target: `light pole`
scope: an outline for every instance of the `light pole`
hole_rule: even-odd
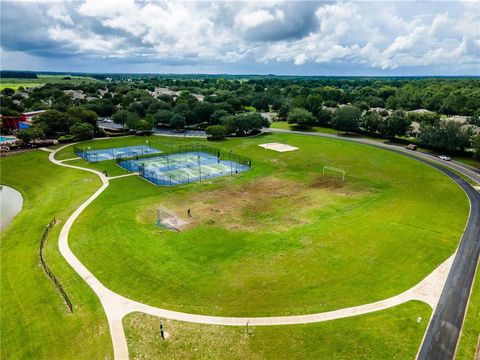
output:
[[[199,154],[197,158],[198,162],[199,173],[200,183],[201,181],[201,171],[200,160],[200,156]]]

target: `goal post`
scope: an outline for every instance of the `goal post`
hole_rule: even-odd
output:
[[[183,224],[183,223],[176,214],[165,207],[161,206],[160,205],[157,209],[157,226],[158,226],[178,231],[179,229]]]
[[[342,179],[344,182],[346,173],[344,169],[334,167],[330,166],[324,166],[323,169],[323,175],[325,175],[326,170],[334,172],[339,173],[342,175]]]

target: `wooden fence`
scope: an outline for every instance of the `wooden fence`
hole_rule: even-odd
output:
[[[46,263],[44,258],[43,251],[46,240],[51,230],[56,222],[55,216],[46,227],[41,239],[39,252],[39,256],[42,267],[46,274],[51,280],[53,282],[63,298],[70,312],[73,313],[73,306],[68,296],[64,290],[59,280],[58,279],[49,268]]]

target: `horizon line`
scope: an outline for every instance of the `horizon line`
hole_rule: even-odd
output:
[[[107,74],[118,75],[144,75],[167,76],[184,76],[188,75],[201,76],[236,76],[277,77],[309,77],[313,78],[317,77],[334,78],[359,78],[363,77],[376,78],[433,78],[437,77],[446,78],[480,78],[480,74],[476,75],[470,75],[466,74],[454,75],[441,74],[429,75],[375,75],[368,74],[362,75],[323,75],[301,74],[294,74],[296,75],[269,73],[270,74],[254,73],[204,73],[200,72],[196,73],[189,72],[181,73],[130,72],[108,72],[86,71],[61,71],[39,70],[24,70],[0,69],[1,72],[18,72],[39,73],[62,74],[82,74],[103,75]]]

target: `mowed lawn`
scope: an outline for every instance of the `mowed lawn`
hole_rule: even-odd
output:
[[[56,166],[48,161],[48,153],[37,150],[1,159],[1,184],[10,186],[21,192],[24,200],[24,209],[1,234],[1,359],[112,359],[113,355],[107,321],[98,299],[63,259],[58,251],[57,238],[62,225],[68,216],[100,186],[100,181],[93,175]],[[70,314],[60,295],[52,283],[45,275],[39,263],[39,243],[45,227],[54,216],[60,221],[54,227],[46,243],[45,256],[47,263],[62,283],[74,305],[74,313]]]
[[[253,158],[253,169],[246,173],[205,182],[167,188],[155,186],[135,176],[114,180],[106,191],[88,207],[73,226],[70,241],[73,250],[90,270],[109,288],[130,298],[164,308],[203,314],[238,316],[263,316],[313,313],[362,304],[393,296],[415,285],[455,251],[468,216],[468,200],[461,189],[435,169],[400,155],[366,146],[341,141],[303,136],[277,134],[248,139],[231,139],[213,145]],[[157,207],[166,204],[185,219],[188,208],[192,209],[192,224],[180,232],[165,231],[155,225]],[[278,153],[257,147],[261,143],[286,140],[301,150],[288,153]],[[145,143],[145,138],[130,137],[88,143],[100,147],[124,146]],[[153,136],[148,139],[153,146],[162,150],[194,140]],[[342,167],[348,172],[345,184],[337,177],[321,175],[323,165]],[[112,161],[89,165],[100,169],[117,169]],[[60,153],[59,158],[74,157],[71,146]]]
[[[426,304],[418,302],[409,302],[400,306],[371,314],[319,323],[289,326],[249,327],[247,336],[246,327],[226,327],[196,324],[161,319],[144,314],[134,313],[124,318],[124,324],[131,359],[292,359],[363,359],[367,360],[378,359],[414,359],[427,325],[431,310]],[[169,336],[166,340],[162,340],[159,332],[160,320]],[[421,322],[417,323],[418,316],[422,318]]]
[[[470,299],[461,333],[460,340],[456,354],[456,360],[468,360],[475,359],[475,355],[480,355],[477,351],[480,352],[480,277],[478,269],[477,270],[475,280],[471,294]]]

